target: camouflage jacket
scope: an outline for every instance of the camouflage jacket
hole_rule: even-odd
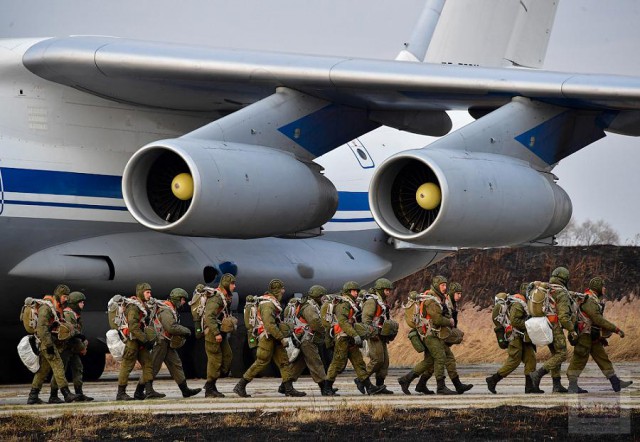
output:
[[[259,318],[268,336],[273,338],[279,341],[285,337],[278,325],[280,321],[280,315],[282,311],[282,307],[278,308],[280,304],[274,296],[266,293],[262,298],[272,298],[269,300],[264,300],[259,303],[258,308],[258,312]]]
[[[181,325],[179,321],[176,309],[170,301],[164,301],[161,305],[158,311],[157,316],[162,326],[163,332],[163,336],[168,339],[175,335],[178,336],[189,336],[191,333],[189,329]]]
[[[425,301],[421,313],[422,316],[426,318],[430,318],[431,324],[432,327],[437,328],[444,326],[446,327],[451,325],[450,318],[450,312],[446,307],[446,301],[443,296],[430,290],[425,293],[432,296],[438,300],[430,298]]]
[[[71,350],[75,353],[80,353],[86,350],[86,346],[85,342],[84,337],[81,338],[83,328],[82,319],[81,315],[77,313],[69,307],[66,307],[63,312],[65,321],[73,326],[74,330],[74,336],[67,341],[66,347]]]
[[[55,313],[45,302],[38,308],[38,319],[36,329],[36,336],[41,342],[41,348],[47,348],[61,344],[52,333],[52,328],[56,323],[56,319],[63,319],[63,314],[54,298],[50,296],[47,296],[43,299],[50,301],[54,306],[57,311]]]
[[[129,303],[126,308],[125,313],[129,330],[129,337],[133,340],[137,340],[142,343],[146,343],[147,339],[143,329],[145,325],[142,319],[144,316],[143,312],[140,309],[135,303]]]
[[[569,294],[566,288],[563,287],[562,289],[557,289],[553,290],[551,296],[555,303],[555,310],[558,317],[558,321],[561,326],[565,329],[569,331],[574,331],[574,324],[572,320],[572,315]]]
[[[343,332],[350,337],[355,338],[358,334],[352,325],[356,322],[357,306],[354,310],[355,300],[352,300],[353,304],[346,300],[342,300],[335,308],[335,316],[339,326],[342,331]],[[348,299],[353,299],[348,295],[344,295],[343,298]]]
[[[605,319],[602,313],[603,312],[603,308],[600,303],[597,295],[593,292],[589,290],[585,299],[580,308],[581,312],[585,317],[587,325],[583,330],[585,333],[591,331],[591,329],[602,330],[611,332],[615,332],[619,329],[616,325]]]
[[[301,304],[300,308],[299,315],[308,325],[314,336],[318,336],[323,337],[325,332],[324,328],[321,321],[319,308],[314,300],[309,299]]]
[[[385,299],[378,293],[368,294],[362,305],[362,323],[367,326],[372,326],[374,329],[379,330],[384,322],[387,318],[388,310],[389,310]]]
[[[211,296],[207,300],[203,317],[203,322],[206,341],[215,341],[215,337],[221,334],[220,327],[220,322],[223,317],[229,314],[230,299],[221,288],[217,288]]]

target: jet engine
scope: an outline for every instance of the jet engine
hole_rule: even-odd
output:
[[[370,208],[377,223],[388,235],[403,241],[424,246],[444,247],[491,247],[515,245],[551,237],[561,231],[570,221],[572,210],[571,202],[565,191],[553,181],[553,175],[534,170],[527,162],[503,155],[434,148],[424,148],[400,153],[391,157],[381,165],[371,181],[369,196]]]
[[[288,234],[319,228],[333,216],[337,207],[338,195],[332,183],[320,173],[320,167],[313,163],[305,164],[288,153],[266,147],[191,138],[181,138],[153,142],[141,148],[133,155],[125,167],[122,184],[125,203],[133,217],[144,226],[153,230],[180,235],[231,238],[254,238]]]

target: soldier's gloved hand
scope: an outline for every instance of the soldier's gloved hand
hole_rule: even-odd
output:
[[[569,343],[573,346],[577,345],[578,339],[578,334],[574,331],[568,333],[568,339]]]
[[[354,337],[354,341],[356,346],[361,347],[362,347],[363,341],[361,337],[357,335],[357,336]]]
[[[50,346],[46,348],[46,353],[49,355],[53,356],[55,353],[55,348],[52,346]]]
[[[620,337],[623,338],[625,337],[625,334],[623,330],[618,329],[618,331],[617,332]]]
[[[219,334],[215,336],[215,340],[217,343],[221,343],[223,339],[221,334]]]

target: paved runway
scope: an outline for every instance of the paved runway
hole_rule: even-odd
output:
[[[30,385],[0,385],[0,416],[25,413],[54,417],[69,412],[99,414],[117,411],[164,413],[194,413],[258,411],[271,412],[300,409],[327,410],[359,404],[368,404],[402,409],[431,407],[440,408],[489,408],[505,405],[518,405],[543,408],[557,406],[586,407],[596,406],[603,407],[640,408],[640,363],[615,364],[619,378],[634,380],[635,384],[618,394],[613,392],[609,383],[602,375],[596,365],[590,362],[580,379],[580,385],[590,392],[583,395],[551,394],[551,380],[548,375],[543,379],[541,387],[548,394],[538,395],[524,395],[524,379],[521,368],[498,384],[496,395],[491,394],[486,387],[485,377],[495,372],[499,365],[491,364],[458,366],[462,382],[474,384],[474,388],[463,395],[445,396],[432,395],[426,396],[413,392],[414,380],[411,390],[414,394],[408,396],[403,394],[396,380],[409,369],[392,369],[385,384],[396,394],[369,396],[360,394],[353,383],[354,373],[348,370],[336,380],[334,387],[339,388],[338,396],[331,398],[321,396],[317,385],[308,377],[302,377],[294,386],[308,394],[305,398],[288,398],[276,393],[280,380],[272,378],[259,378],[250,383],[247,388],[251,398],[240,398],[231,392],[238,379],[229,378],[218,380],[218,389],[227,396],[220,399],[205,399],[203,393],[188,399],[182,398],[179,389],[164,371],[154,383],[155,390],[168,394],[166,398],[157,400],[115,402],[117,373],[106,373],[100,381],[85,384],[84,392],[96,398],[93,402],[52,405],[26,406]],[[133,372],[127,393],[132,396],[139,373]],[[190,388],[203,386],[203,380],[189,380]],[[40,397],[46,401],[49,394],[49,388],[45,385]],[[435,391],[435,380],[430,379],[428,386]],[[448,379],[447,384],[452,388]]]

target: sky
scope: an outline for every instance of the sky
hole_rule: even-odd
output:
[[[393,59],[409,36],[424,4],[424,0],[246,0],[240,1],[218,0],[55,0],[5,0],[0,2],[0,37],[39,37],[81,34],[106,35],[223,47],[387,59]],[[544,69],[572,72],[640,75],[640,0],[560,0]],[[612,134],[565,159],[554,169],[560,184],[572,198],[575,221],[604,219],[619,233],[622,244],[640,233],[640,139]]]

